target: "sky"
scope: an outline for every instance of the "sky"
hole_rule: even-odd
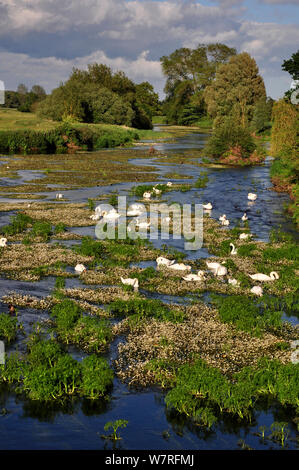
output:
[[[267,95],[275,99],[280,98],[291,85],[291,76],[281,69],[281,63],[299,49],[299,0],[76,0],[0,0],[0,78],[5,84],[6,89],[15,90],[20,82],[30,87],[35,84],[43,86],[48,93],[68,78],[74,66],[85,70],[88,63],[98,62],[110,66],[113,71],[122,70],[135,82],[150,81],[162,99],[165,82],[160,65],[160,57],[169,54],[178,48],[185,47],[195,48],[200,43],[221,42],[237,48],[238,52],[246,51],[254,57],[265,82]]]

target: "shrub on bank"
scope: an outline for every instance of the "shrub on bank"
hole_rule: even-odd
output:
[[[216,127],[205,148],[205,152],[208,157],[217,159],[226,164],[254,164],[262,162],[265,157],[265,153],[262,148],[257,146],[249,130],[238,124],[233,119],[229,118]]]
[[[110,148],[126,144],[140,138],[138,132],[132,129],[94,126],[65,123],[50,131],[21,130],[11,131],[0,131],[0,153],[24,153],[29,154],[40,153],[65,153],[80,149],[85,150],[96,150],[102,148]]]

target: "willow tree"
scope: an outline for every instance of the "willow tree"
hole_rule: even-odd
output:
[[[259,73],[258,67],[255,61],[248,53],[245,52],[231,57],[228,63],[219,65],[216,71],[215,80],[204,90],[204,96],[207,106],[208,112],[215,120],[215,124],[221,122],[227,117],[232,117],[244,127],[252,120],[254,109],[257,102],[262,98],[266,99],[266,93],[263,79]]]

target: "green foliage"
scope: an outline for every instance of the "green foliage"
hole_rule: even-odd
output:
[[[54,228],[54,232],[55,234],[59,234],[65,232],[66,230],[66,225],[62,222],[58,223]]]
[[[260,360],[257,366],[246,367],[240,372],[235,374],[231,383],[218,369],[207,365],[203,360],[197,359],[194,363],[181,366],[177,371],[175,387],[169,391],[165,399],[166,405],[175,409],[179,412],[193,418],[195,421],[210,427],[217,421],[219,415],[236,415],[243,419],[250,419],[251,411],[257,399],[264,397],[271,396],[275,398],[283,405],[298,406],[299,366],[291,363],[285,365],[277,361],[271,361],[267,359]]]
[[[292,55],[290,59],[284,61],[282,65],[282,69],[290,74],[294,80],[299,80],[299,49],[297,52]]]
[[[279,248],[274,248],[270,247],[265,249],[262,254],[264,262],[265,261],[279,261],[284,259],[288,260],[299,261],[299,249],[298,245],[288,243],[283,246]]]
[[[201,44],[195,49],[183,48],[177,49],[168,56],[161,57],[162,70],[167,79],[165,87],[166,99],[164,105],[163,110],[169,123],[177,123],[181,125],[190,125],[206,115],[206,109],[203,97],[203,91],[214,79],[216,70],[220,63],[224,63],[232,56],[236,54],[236,50],[220,43],[206,45]]]
[[[44,239],[44,241],[47,241],[52,233],[52,226],[50,222],[44,221],[37,221],[33,223],[32,228],[32,235],[36,237],[40,237]]]
[[[126,427],[128,423],[128,421],[123,419],[117,419],[119,420],[111,421],[107,422],[104,427],[105,432],[106,431],[110,429],[114,430],[113,431],[112,435],[106,436],[104,436],[102,437],[109,438],[115,441],[116,440],[122,439],[121,437],[117,435],[117,430]]]
[[[10,224],[6,226],[4,226],[0,229],[1,233],[7,236],[11,236],[20,233],[24,231],[28,228],[29,225],[33,223],[33,219],[27,215],[21,212],[19,212],[16,216],[12,216]]]
[[[274,101],[270,98],[262,97],[256,104],[254,108],[252,121],[251,124],[252,130],[258,133],[263,132],[271,127],[272,109],[273,103]]]
[[[204,95],[209,114],[217,120],[213,123],[215,128],[223,119],[229,116],[236,122],[239,122],[241,127],[245,128],[252,119],[253,112],[256,105],[259,100],[266,97],[265,87],[263,79],[260,74],[255,60],[246,52],[231,56],[227,64],[222,64],[217,68],[214,81],[205,89]]]
[[[123,72],[117,72],[113,74],[110,68],[102,64],[88,64],[88,70],[84,71],[78,69],[74,69],[69,79],[57,88],[44,100],[40,104],[38,108],[38,115],[60,121],[99,123],[115,124],[147,129],[152,128],[150,118],[146,113],[146,107],[141,103],[142,99],[140,95],[138,100],[136,86],[132,81],[127,78]]]
[[[85,256],[94,256],[96,260],[97,259],[100,259],[103,253],[103,244],[99,241],[94,240],[90,237],[83,237],[81,241],[81,245],[75,246],[73,248],[74,251],[79,254]]]
[[[177,364],[169,359],[165,360],[166,359],[155,359],[157,358],[149,360],[145,367],[147,371],[148,369],[153,375],[156,382],[163,388],[169,388],[175,386],[176,374]]]
[[[176,323],[177,322],[182,322],[184,319],[184,313],[180,311],[172,310],[167,306],[158,300],[144,299],[135,298],[125,301],[121,300],[117,300],[109,304],[108,308],[110,312],[117,316],[134,316],[133,320],[139,321],[140,320],[148,317],[152,317],[160,321],[168,321]]]
[[[248,158],[256,148],[254,141],[248,129],[238,124],[234,120],[226,118],[221,124],[216,127],[205,148],[205,151],[208,157],[218,158],[223,156],[233,148],[238,148],[240,152],[240,158]]]
[[[94,211],[95,207],[95,203],[92,199],[88,198],[88,206],[91,211]]]
[[[12,342],[16,337],[18,326],[17,318],[13,317],[12,318],[9,314],[1,313],[0,316],[0,339],[4,340],[8,343]]]
[[[112,338],[111,328],[110,327],[106,320],[101,320],[87,316],[82,316],[77,322],[73,328],[70,333],[71,337],[71,342],[78,345],[84,349],[89,352],[99,352],[105,348]]]
[[[66,299],[54,306],[51,311],[51,315],[54,319],[56,323],[57,331],[59,336],[68,344],[72,338],[72,329],[79,319],[81,314],[81,310],[79,306],[73,300]]]
[[[82,363],[82,385],[81,389],[84,396],[89,399],[97,399],[105,395],[107,389],[111,388],[113,379],[113,371],[109,367],[108,362],[103,358],[99,357],[95,355],[91,355],[83,359]]]
[[[12,384],[21,382],[23,374],[23,365],[21,356],[19,352],[15,352],[5,357],[5,364],[0,364],[0,383]]]
[[[205,173],[203,173],[197,180],[194,185],[197,188],[204,188],[206,187],[209,180],[209,178],[207,174]]]
[[[9,384],[18,384],[18,390],[27,394],[30,399],[45,402],[64,399],[76,394],[84,397],[88,399],[97,399],[105,396],[108,390],[111,388],[113,379],[113,372],[109,367],[108,363],[105,359],[92,355],[86,358],[80,363],[73,359],[70,355],[65,353],[56,341],[50,340],[44,341],[40,336],[35,336],[28,344],[28,355],[22,358],[16,353],[11,354],[6,360],[5,366],[0,364],[0,383],[5,382]]]
[[[24,153],[31,154],[38,153],[42,154],[47,153],[67,153],[69,146],[77,146],[89,150],[114,147],[126,144],[133,141],[134,139],[138,140],[139,136],[137,132],[131,129],[127,129],[120,127],[97,125],[87,125],[71,122],[66,122],[63,124],[57,125],[55,129],[47,131],[41,130],[18,130],[0,131],[0,152],[5,153]]]
[[[257,249],[257,245],[253,243],[250,243],[246,244],[241,245],[243,246],[238,247],[238,255],[242,257],[253,257],[255,256],[255,252]]]
[[[133,278],[137,278],[139,282],[140,283],[145,282],[156,277],[157,277],[157,272],[153,267],[149,267],[144,269],[140,272],[141,271],[135,271],[131,273],[131,277]]]
[[[113,206],[116,206],[118,203],[118,196],[115,194],[114,194],[110,196],[108,201],[108,205],[109,204]]]
[[[65,286],[65,278],[63,277],[57,277],[55,281],[55,288],[58,289],[63,289]]]
[[[238,295],[234,295],[227,297],[213,295],[213,301],[218,308],[221,321],[225,323],[230,323],[236,326],[238,330],[246,331],[255,336],[260,336],[265,331],[270,328],[279,328],[282,324],[281,315],[282,317],[282,312],[275,309],[270,309],[268,304],[262,304],[245,296]]]
[[[27,372],[23,379],[23,387],[31,400],[48,401],[65,397],[63,396],[73,395],[80,384],[81,365],[68,354],[62,354],[57,357],[55,364],[49,367],[48,365],[41,364],[30,368]]]
[[[36,338],[36,339],[28,343],[28,355],[27,359],[31,367],[33,368],[37,366],[47,366],[51,367],[55,365],[59,357],[63,352],[59,344],[53,340],[41,341]]]
[[[279,229],[272,229],[270,233],[269,239],[270,243],[289,242],[291,242],[293,239],[292,235],[284,232]]]

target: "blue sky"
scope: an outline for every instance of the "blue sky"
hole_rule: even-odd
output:
[[[15,89],[20,82],[25,83],[29,87],[37,83],[43,85],[48,92],[68,78],[73,66],[85,69],[88,63],[99,62],[107,64],[114,70],[122,70],[136,82],[150,81],[162,98],[165,80],[162,74],[159,58],[181,47],[195,47],[200,43],[222,42],[240,51],[247,51],[255,58],[265,81],[268,95],[278,99],[290,87],[291,77],[280,69],[282,62],[298,50],[299,38],[299,0],[83,0],[8,0],[0,0],[0,80],[4,81],[7,89]]]

